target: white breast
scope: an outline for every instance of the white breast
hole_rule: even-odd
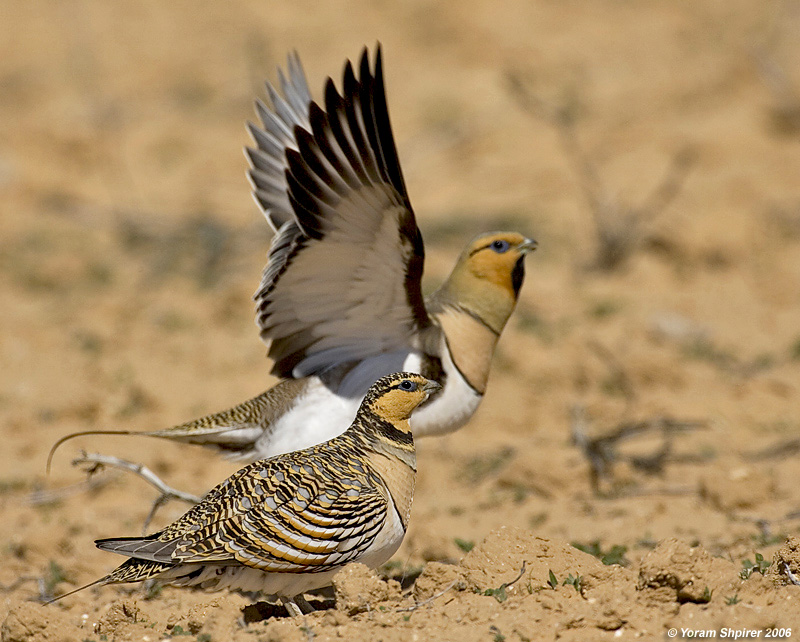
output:
[[[315,378],[310,383],[305,393],[296,400],[292,408],[280,417],[261,437],[255,445],[259,457],[269,457],[306,448],[323,442],[342,434],[352,423],[361,401],[360,397],[348,398],[336,394]]]
[[[427,436],[443,435],[454,431],[464,425],[473,415],[480,403],[482,396],[470,387],[455,365],[445,344],[442,350],[442,364],[446,377],[444,388],[433,398],[415,411],[410,420],[413,434],[415,438]]]
[[[361,401],[368,388],[380,377],[397,371],[420,372],[423,359],[419,353],[402,352],[384,355],[363,361],[346,376],[336,392],[327,387],[318,379],[312,378],[304,394],[297,398],[293,406],[263,433],[253,449],[257,457],[268,457],[298,450],[329,440],[343,433],[353,421]],[[456,367],[445,344],[443,348],[442,366],[446,376],[445,388],[412,415],[411,426],[415,437],[440,435],[455,431],[466,423],[474,413],[483,397],[469,386]]]

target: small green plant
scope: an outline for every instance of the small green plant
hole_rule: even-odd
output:
[[[548,518],[548,513],[543,511],[530,516],[528,521],[530,528],[534,529],[540,526],[546,522]]]
[[[800,360],[800,337],[797,337],[789,349],[789,355],[792,360]]]
[[[618,565],[625,566],[629,563],[625,556],[628,549],[623,545],[614,545],[605,552],[602,548],[598,539],[588,544],[584,544],[577,542],[573,542],[572,546],[601,560],[604,565]]]
[[[380,568],[381,573],[386,574],[392,571],[402,569],[405,564],[399,560],[390,560],[382,565]]]
[[[483,590],[482,594],[486,596],[493,596],[500,603],[506,601],[507,597],[506,589],[511,586],[523,577],[527,565],[524,561],[518,575],[512,580],[508,582],[505,582],[497,588]],[[480,593],[480,590],[476,591]]]
[[[183,627],[179,625],[175,625],[169,630],[169,635],[173,637],[178,636],[187,636],[192,635],[192,633],[183,629]]]
[[[453,539],[455,543],[463,552],[468,553],[474,548],[475,542],[470,540],[466,540],[457,537]]]
[[[704,602],[710,602],[713,594],[713,590],[712,590],[707,586],[706,586],[700,599]]]
[[[207,633],[200,633],[197,637],[196,642],[211,642],[211,634]]]
[[[493,642],[504,642],[506,638],[501,632],[498,627],[493,625],[488,629],[493,636]]]
[[[558,585],[558,581],[555,575],[552,570],[549,570],[548,584],[553,590],[557,589]]]
[[[494,452],[483,455],[479,455],[472,458],[466,463],[458,476],[459,479],[472,485],[476,485],[500,472],[509,462],[513,457],[515,453],[514,449],[510,447],[504,447]]]
[[[736,604],[740,601],[737,593],[732,596],[730,596],[726,599],[726,603],[728,606],[732,606]]]
[[[767,531],[763,530],[757,534],[752,535],[752,538],[756,545],[760,547],[765,547],[781,543],[786,540],[786,533],[780,532],[776,534],[771,534]]]
[[[749,560],[749,558],[742,561],[743,567],[739,574],[742,579],[749,579],[754,572],[757,572],[763,575],[772,563],[765,560],[761,553],[755,553],[755,563]]]
[[[386,563],[378,569],[381,576],[385,579],[395,579],[399,581],[403,584],[407,581],[414,581],[422,572],[424,566],[409,564],[395,560]]]
[[[146,585],[144,599],[147,601],[151,600],[156,599],[160,596],[163,590],[163,585],[156,582],[153,582]]]
[[[59,584],[67,580],[67,577],[62,567],[57,562],[50,560],[46,571],[43,576],[44,589],[45,595],[52,596],[58,584]]]
[[[490,589],[485,589],[483,593],[484,596],[493,596],[500,604],[507,600],[506,585],[504,584],[499,587]]]
[[[573,586],[577,592],[581,592],[582,581],[582,577],[576,573],[575,577],[570,573],[567,578],[563,581],[562,585],[564,586],[569,585]]]
[[[591,306],[588,311],[589,316],[600,319],[608,317],[618,312],[621,308],[621,306],[619,302],[611,300],[601,300],[603,301],[598,301]]]

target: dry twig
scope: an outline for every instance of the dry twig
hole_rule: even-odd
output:
[[[146,533],[150,523],[158,509],[170,500],[175,499],[191,504],[198,504],[203,498],[172,488],[162,480],[146,466],[111,456],[99,454],[89,454],[82,452],[81,456],[72,461],[72,465],[87,465],[86,471],[90,476],[107,466],[127,471],[137,475],[158,490],[160,494],[155,501],[143,525],[143,531]]]
[[[64,487],[55,489],[43,489],[34,491],[27,495],[24,500],[26,504],[34,506],[52,504],[72,496],[97,489],[106,485],[110,481],[110,477],[93,477],[81,482]]]
[[[430,603],[442,596],[458,584],[458,580],[455,580],[446,587],[432,596],[420,602],[415,603],[413,606],[400,608],[396,609],[396,612],[415,612],[417,609]]]
[[[574,443],[583,453],[589,462],[591,471],[591,483],[593,491],[598,494],[601,480],[610,476],[615,462],[627,461],[636,468],[650,474],[660,473],[672,454],[672,439],[675,434],[699,429],[705,427],[706,423],[702,421],[682,421],[667,417],[659,417],[641,421],[622,423],[610,432],[597,437],[589,437],[588,432],[588,421],[584,406],[575,403],[571,409],[572,438]],[[618,452],[618,447],[621,442],[652,432],[661,432],[663,439],[661,446],[653,454],[645,456],[623,455]]]

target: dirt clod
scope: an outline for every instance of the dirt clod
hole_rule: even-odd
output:
[[[664,541],[642,559],[639,574],[638,589],[645,591],[656,591],[668,598],[683,602],[706,603],[710,601],[714,591],[736,576],[735,568],[731,563],[721,559],[714,558],[702,547],[691,547],[685,542],[672,538]]]
[[[788,538],[784,545],[777,551],[773,557],[772,562],[766,574],[767,578],[778,584],[784,585],[789,584],[800,586],[800,537],[795,536]]]
[[[334,576],[333,583],[337,609],[346,613],[352,615],[376,608],[378,604],[382,602],[399,600],[400,594],[400,584],[394,580],[385,581],[379,578],[375,572],[362,564],[356,563],[347,566]]]
[[[413,593],[415,600],[419,603],[431,598],[450,587],[454,590],[463,590],[465,583],[463,575],[463,569],[459,566],[434,562],[428,562],[414,584]]]
[[[0,641],[5,642],[74,642],[75,627],[70,617],[56,607],[26,602],[15,607],[11,610],[0,628]]]

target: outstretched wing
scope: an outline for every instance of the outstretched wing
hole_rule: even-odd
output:
[[[346,462],[337,470],[325,469],[313,457],[282,459],[263,460],[249,465],[211,491],[205,499],[162,532],[145,538],[129,538],[98,540],[98,548],[151,562],[174,564],[179,563],[222,564],[235,562],[265,571],[284,572],[311,572],[325,570],[354,560],[367,550],[383,527],[387,516],[388,501],[373,484],[366,484],[363,477],[349,474]]]
[[[298,54],[293,51],[288,57],[288,79],[279,68],[279,82],[284,99],[270,82],[265,85],[274,110],[270,110],[261,100],[256,100],[256,109],[264,129],[248,122],[247,127],[258,147],[245,149],[251,166],[248,176],[251,182],[254,196],[276,233],[283,224],[293,220],[292,209],[288,196],[286,176],[287,165],[285,157],[286,149],[298,150],[294,131],[297,126],[309,130],[308,112],[312,99]]]
[[[284,195],[290,205],[292,219],[283,221],[271,247],[261,285],[255,296],[261,338],[270,344],[269,355],[275,362],[273,373],[283,377],[312,375],[339,363],[415,347],[415,334],[430,323],[424,305],[420,285],[424,255],[422,239],[409,202],[392,135],[385,98],[380,48],[372,72],[366,48],[361,57],[358,79],[349,61],[345,68],[342,95],[329,78],[326,85],[324,107],[309,100],[306,115],[298,111],[305,98],[305,81],[296,77],[299,63],[290,75],[294,80],[284,86],[286,101],[273,96],[274,113],[261,113],[265,129],[253,135],[259,149],[249,151],[256,198],[273,221],[285,211]],[[263,168],[284,168],[284,183]],[[281,128],[293,124],[293,139]]]

